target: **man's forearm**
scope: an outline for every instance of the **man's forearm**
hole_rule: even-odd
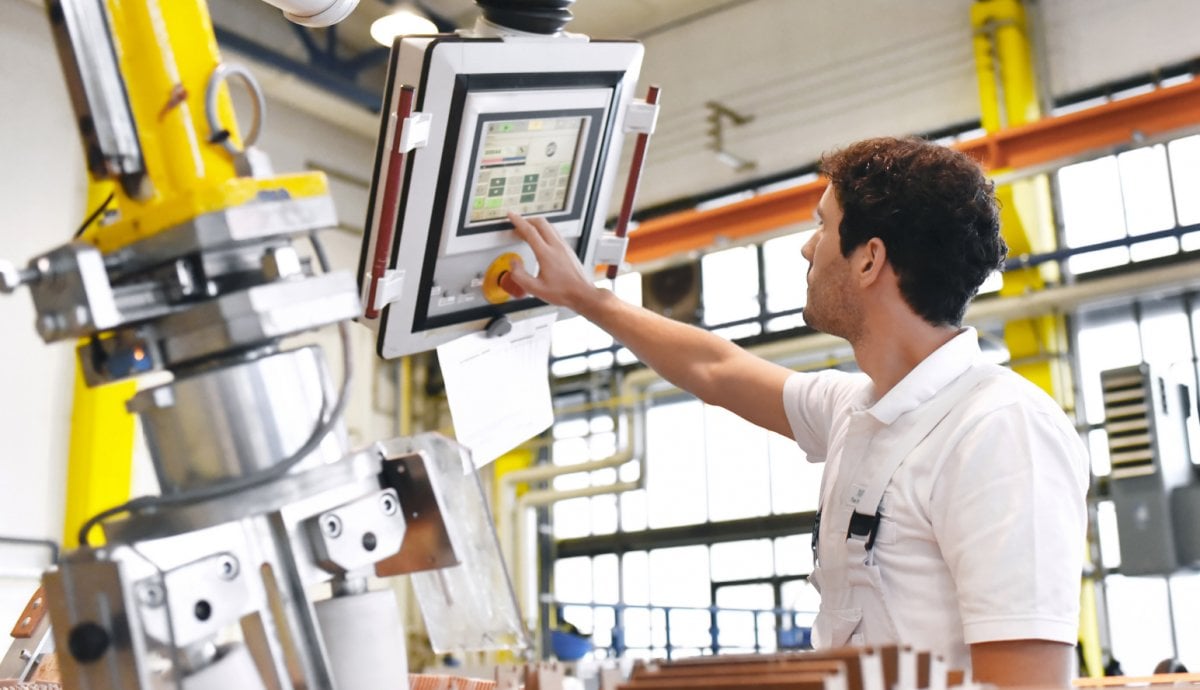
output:
[[[1042,640],[1028,639],[972,644],[971,649],[973,677],[976,681],[994,684],[998,686],[1055,687],[1064,688],[1070,685],[1070,672],[1074,649],[1070,644]]]
[[[722,363],[741,352],[737,346],[722,338],[699,328],[675,321],[638,306],[625,303],[608,290],[597,289],[595,293],[572,306],[578,313],[607,332],[629,349],[644,363],[673,384],[708,402],[714,402],[715,389],[719,384],[716,377]]]

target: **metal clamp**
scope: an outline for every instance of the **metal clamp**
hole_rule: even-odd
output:
[[[390,255],[396,224],[396,216],[406,154],[414,147],[424,146],[428,142],[431,117],[426,114],[412,112],[416,89],[405,84],[398,95],[396,109],[390,118],[391,124],[395,127],[392,146],[388,154],[388,168],[385,180],[379,226],[376,230],[374,252],[370,272],[365,278],[368,283],[364,314],[367,319],[380,318],[380,308],[376,306],[381,283],[389,269]]]
[[[659,106],[658,100],[661,89],[656,85],[650,85],[648,89],[645,101],[634,101],[627,110],[624,128],[626,132],[638,132],[632,157],[624,196],[614,229],[615,237],[625,238],[632,216],[634,204],[647,151],[649,139],[655,128]],[[615,279],[619,271],[619,262],[609,262],[606,271],[606,276],[610,279]]]
[[[614,234],[604,234],[598,239],[595,249],[595,264],[618,265],[623,262],[629,241],[628,236],[620,237]]]
[[[655,130],[660,108],[659,104],[638,99],[631,102],[627,109],[623,127],[624,133],[653,134]]]
[[[415,112],[404,119],[403,126],[400,130],[400,137],[398,149],[401,153],[408,153],[416,149],[425,147],[428,143],[430,138],[432,122],[432,113]]]
[[[323,513],[306,521],[307,531],[317,565],[327,572],[337,575],[358,571],[399,552],[406,533],[405,517],[401,512],[401,504],[396,489],[388,488],[360,498]]]
[[[387,305],[399,299],[403,291],[405,280],[405,271],[401,269],[387,269],[379,280],[377,289],[370,307],[378,311],[383,309]]]

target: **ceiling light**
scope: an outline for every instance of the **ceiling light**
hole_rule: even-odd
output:
[[[438,33],[437,26],[428,18],[408,8],[401,8],[392,13],[375,20],[370,27],[370,34],[375,41],[390,48],[394,41],[395,37],[403,35],[428,35]]]

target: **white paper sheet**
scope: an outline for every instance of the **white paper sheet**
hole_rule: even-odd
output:
[[[444,380],[457,441],[470,449],[476,466],[481,467],[549,427],[554,420],[548,378],[548,364],[551,330],[557,314],[551,313],[514,322],[512,330],[506,336],[488,337],[482,333],[468,335],[438,347],[439,362]]]

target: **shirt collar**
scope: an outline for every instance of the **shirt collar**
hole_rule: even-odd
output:
[[[890,425],[905,413],[916,408],[931,398],[944,387],[964,373],[982,357],[978,342],[977,333],[974,328],[966,328],[928,356],[913,369],[895,386],[866,411],[885,425]]]

